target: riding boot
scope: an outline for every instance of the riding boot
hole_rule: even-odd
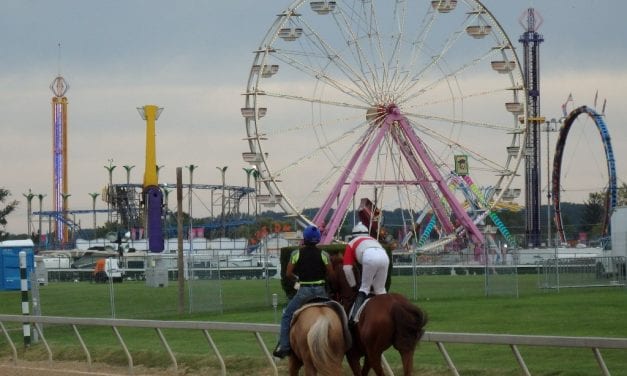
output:
[[[352,325],[355,323],[355,319],[359,310],[361,306],[364,302],[367,296],[365,292],[359,291],[354,302],[351,312],[349,320],[349,324]]]

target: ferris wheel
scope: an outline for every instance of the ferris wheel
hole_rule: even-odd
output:
[[[476,226],[498,202],[515,199],[521,190],[510,187],[522,158],[526,126],[526,92],[521,68],[512,43],[496,19],[478,0],[386,0],[320,1],[297,0],[280,12],[256,49],[248,78],[242,115],[245,120],[247,151],[243,153],[244,160],[255,167],[260,190],[257,197],[259,205],[278,206],[302,225],[313,223],[323,228],[323,243],[331,242],[345,225],[353,224],[356,219],[347,215],[365,204],[372,214],[382,209],[401,211],[404,222],[412,226],[419,214],[427,211],[436,217],[443,238],[451,239],[466,234],[474,243],[482,243],[482,235]],[[488,188],[482,213],[470,213],[464,205],[465,197],[446,181],[451,172],[471,176],[478,186]]]

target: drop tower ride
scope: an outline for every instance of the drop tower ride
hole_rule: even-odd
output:
[[[67,81],[59,74],[51,83],[50,88],[54,95],[52,99],[52,130],[53,142],[52,146],[53,158],[53,196],[52,194],[54,217],[54,225],[55,241],[60,244],[66,244],[68,241],[68,227],[64,224],[67,222],[66,215],[68,209],[67,205],[68,189],[68,118],[67,114],[68,108],[68,101],[65,95],[69,88]]]
[[[518,41],[523,44],[524,60],[524,77],[528,93],[527,101],[528,111],[527,138],[525,142],[525,201],[526,215],[525,228],[526,246],[531,247],[540,247],[540,224],[541,186],[540,177],[541,171],[540,128],[544,121],[540,114],[540,43],[544,41],[543,36],[537,32],[542,23],[542,16],[532,8],[528,8],[521,16],[519,22],[525,31]]]

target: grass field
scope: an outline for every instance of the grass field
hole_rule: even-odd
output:
[[[483,276],[459,275],[455,276],[418,276],[415,291],[412,277],[394,276],[391,290],[405,294],[426,311],[429,316],[428,331],[449,332],[615,337],[627,338],[627,290],[623,288],[597,288],[550,290],[538,290],[536,275],[520,275],[518,281],[518,298],[508,286],[508,294],[485,297]],[[286,301],[278,280],[238,280],[198,281],[193,282],[192,300],[197,309],[205,306],[206,312],[181,315],[176,314],[177,288],[173,282],[166,288],[147,288],[143,282],[126,282],[112,286],[88,283],[55,283],[40,287],[41,305],[43,315],[90,317],[111,317],[111,290],[114,294],[116,317],[153,319],[277,323],[280,313],[274,311],[270,303],[270,294],[278,293],[280,309]],[[520,347],[521,351],[533,375],[597,375],[599,371],[590,349],[567,349]],[[463,375],[515,375],[521,374],[508,346],[447,345],[447,350]],[[249,374],[252,369],[268,372],[255,338],[248,334],[212,332],[213,338],[226,360],[229,374]],[[187,374],[212,374],[219,369],[217,360],[209,351],[208,345],[200,333],[192,335],[188,332],[165,331],[166,336]],[[150,367],[169,367],[169,360],[153,330],[123,329],[122,333],[134,358],[134,363]],[[110,329],[81,328],[81,333],[90,348],[94,361],[125,365],[126,359]],[[46,327],[46,338],[51,344],[55,359],[80,360],[84,358],[71,327]],[[439,375],[447,374],[444,362],[435,345],[424,342],[415,354],[416,374]],[[627,375],[627,352],[623,350],[607,350],[602,353],[612,375]],[[20,314],[20,291],[1,291],[0,296],[0,314]],[[35,346],[19,356],[28,359],[46,359],[43,346]],[[400,370],[397,352],[387,351],[386,357],[396,371]],[[0,357],[11,353],[4,338],[0,336]],[[267,335],[263,338],[270,349],[276,342],[275,335]],[[16,343],[21,343],[19,330],[13,332]],[[224,306],[215,305],[220,295]],[[513,278],[499,283],[509,286]],[[285,362],[281,362],[280,370],[285,371]]]

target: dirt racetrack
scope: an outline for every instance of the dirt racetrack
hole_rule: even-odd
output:
[[[100,364],[92,364],[91,371],[87,363],[75,362],[65,362],[55,361],[51,363],[44,361],[18,361],[17,366],[8,360],[3,360],[0,364],[0,375],[7,376],[37,376],[41,375],[52,376],[77,375],[93,375],[108,376],[129,375],[128,367],[118,367]],[[145,367],[134,367],[133,375],[176,376],[185,374],[174,371],[146,369]]]
[[[46,361],[27,361],[19,360],[16,367],[9,359],[0,359],[0,375],[5,376],[70,376],[74,375],[97,376],[124,376],[129,375],[128,367],[120,367],[103,364],[92,364],[91,370],[86,362],[72,362],[54,361],[50,363]],[[173,376],[220,375],[219,370],[210,370],[206,369],[196,370],[168,370],[147,368],[142,366],[134,366],[132,376]],[[273,375],[273,371],[269,368],[265,369],[251,370],[245,373],[248,376],[252,374],[256,375],[265,376]],[[279,374],[286,374],[287,362],[280,362],[277,366],[279,370]],[[229,375],[234,374],[226,370]]]

